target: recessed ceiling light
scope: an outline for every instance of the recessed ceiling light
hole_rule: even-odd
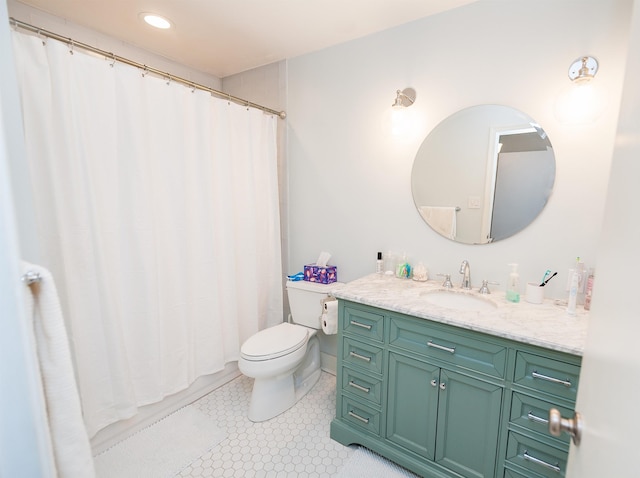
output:
[[[156,14],[148,13],[141,13],[140,16],[146,23],[156,28],[163,29],[167,29],[171,28],[171,22],[166,18]]]

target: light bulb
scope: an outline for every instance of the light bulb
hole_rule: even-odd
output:
[[[167,19],[161,16],[154,14],[148,13],[144,13],[140,15],[144,21],[148,24],[156,28],[163,29],[167,29],[171,28],[171,22]]]
[[[599,89],[593,81],[579,84],[572,83],[563,89],[556,100],[555,111],[556,116],[561,122],[571,124],[580,124],[591,123],[597,120],[604,110],[605,102]]]

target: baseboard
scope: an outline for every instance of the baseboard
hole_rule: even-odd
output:
[[[162,418],[195,401],[207,394],[241,375],[237,366],[237,362],[233,362],[226,365],[224,370],[214,374],[198,378],[189,388],[168,397],[159,402],[142,407],[134,417],[111,424],[98,432],[91,440],[92,451],[95,456],[131,435],[144,428],[156,422]]]
[[[321,352],[321,369],[324,371],[333,375],[336,375],[337,365],[337,357],[323,352]]]

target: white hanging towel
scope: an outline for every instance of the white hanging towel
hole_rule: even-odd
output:
[[[437,232],[450,239],[456,239],[456,207],[438,206],[420,206],[419,211],[424,220]]]
[[[36,347],[44,391],[51,440],[58,478],[89,478],[96,477],[89,439],[83,419],[79,394],[76,383],[67,334],[56,288],[51,273],[43,267],[23,262],[23,272],[33,272],[40,275],[40,281],[30,285],[30,293],[26,293],[27,301],[27,312],[33,321]]]

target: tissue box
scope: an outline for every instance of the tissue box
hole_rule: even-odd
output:
[[[317,266],[316,264],[309,264],[304,266],[304,280],[306,281],[320,283],[325,284],[329,284],[337,281],[337,270],[336,266],[327,265],[326,267]]]

